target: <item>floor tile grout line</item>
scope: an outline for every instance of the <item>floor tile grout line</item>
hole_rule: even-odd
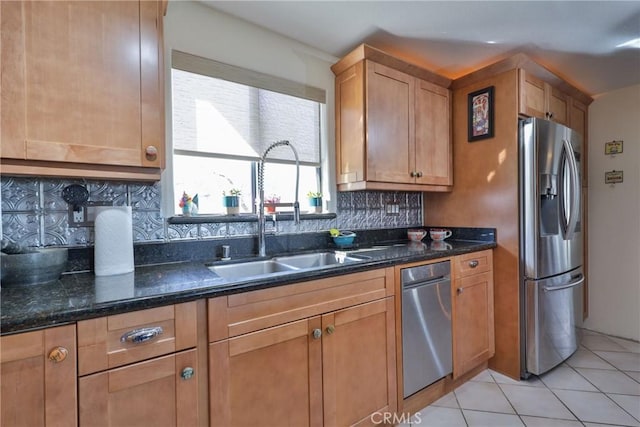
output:
[[[544,388],[551,392],[566,409],[574,416],[575,420],[566,420],[569,421],[573,421],[577,420],[582,423],[582,420],[572,411],[567,406],[541,379],[537,375],[536,378],[544,384]],[[523,416],[534,416],[540,418],[560,420],[564,420],[561,418],[554,418],[541,416],[537,415],[533,415],[519,414],[514,406],[514,410],[526,427],[526,423],[520,418]],[[505,396],[511,405],[511,403],[506,393],[502,388],[499,382],[498,385]],[[513,385],[521,387],[534,387],[539,389],[541,387],[529,386],[521,386],[517,384],[503,384],[506,385]]]
[[[559,390],[575,391],[589,393],[593,393],[603,395],[611,401],[617,406],[625,413],[631,416],[631,418],[639,422],[640,422],[637,418],[630,413],[613,399],[604,391],[600,389],[597,385],[592,382],[573,367],[571,367],[575,372],[583,378],[589,383],[593,385],[597,392],[582,390],[561,389]],[[550,391],[562,402],[565,407],[567,406],[561,398],[555,393],[553,389],[549,388]],[[580,368],[583,369],[589,369],[612,372],[612,370],[599,369],[593,368]],[[567,407],[567,408],[578,420],[583,421],[579,418]],[[614,366],[615,371],[625,373]]]

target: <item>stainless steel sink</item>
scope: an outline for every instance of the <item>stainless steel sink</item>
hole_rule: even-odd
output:
[[[366,260],[366,257],[356,257],[347,255],[345,252],[337,251],[333,252],[325,252],[305,254],[278,257],[274,258],[274,261],[299,269],[310,269],[359,262]]]
[[[225,264],[207,265],[208,268],[222,278],[230,281],[287,274],[310,270],[325,268],[364,261],[371,258],[363,256],[352,256],[340,251],[329,251],[325,252],[285,256],[281,256],[266,260],[258,260]]]
[[[229,280],[238,280],[248,278],[288,273],[297,271],[298,268],[280,263],[274,260],[262,260],[258,261],[250,261],[231,264],[210,265],[208,268],[222,278]]]

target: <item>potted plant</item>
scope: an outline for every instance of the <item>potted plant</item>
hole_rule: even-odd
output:
[[[276,204],[280,202],[281,198],[277,195],[272,195],[265,198],[265,209],[267,213],[275,213],[276,211]]]
[[[309,191],[307,195],[309,201],[309,205],[315,213],[321,213],[322,211],[322,194],[321,192],[317,192]]]
[[[226,213],[229,215],[235,215],[239,214],[240,201],[241,189],[233,188],[228,191],[228,195],[226,191],[223,191],[223,205],[226,209]]]

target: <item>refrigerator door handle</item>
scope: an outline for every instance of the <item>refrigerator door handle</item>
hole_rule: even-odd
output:
[[[544,286],[543,289],[546,292],[561,290],[562,290],[578,286],[579,285],[584,283],[585,279],[584,275],[580,274],[580,278],[565,285],[559,286],[551,286],[553,287]]]
[[[570,214],[566,226],[564,240],[571,240],[575,234],[575,230],[580,214],[580,186],[577,163],[573,149],[570,143],[567,139],[563,139],[564,149],[567,155],[570,172],[571,190],[571,199]]]

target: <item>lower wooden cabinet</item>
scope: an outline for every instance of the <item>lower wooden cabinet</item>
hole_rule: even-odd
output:
[[[127,427],[201,426],[207,423],[206,370],[206,305],[204,300],[200,300],[85,320],[78,322],[79,418],[80,426]]]
[[[86,376],[79,379],[79,417],[81,426],[141,426],[198,426],[198,376],[194,374],[197,367],[197,350],[193,349],[115,369]]]
[[[0,425],[15,427],[59,426],[64,427],[77,425],[76,348],[76,325],[68,325],[49,329],[0,337],[0,382],[1,386],[0,401]]]
[[[396,408],[395,396],[396,392],[395,327],[394,298],[390,297],[385,299],[322,315],[323,334],[322,339],[323,405],[324,426],[375,425],[376,418],[371,419],[372,414],[393,412]]]
[[[453,379],[457,378],[484,362],[493,356],[495,352],[494,330],[493,283],[493,271],[492,250],[478,252],[454,257],[454,280],[452,288],[453,344]]]
[[[314,281],[278,288],[209,300],[210,338],[213,330],[244,330],[244,333],[209,343],[210,426],[332,426],[375,425],[370,415],[380,412],[394,412],[397,406],[396,395],[395,324],[392,268],[388,271],[368,272]],[[268,318],[278,318],[284,323],[249,331],[243,325],[263,322]],[[352,301],[376,299],[354,305]],[[338,308],[326,312],[325,307]],[[387,286],[391,295],[385,297]]]

